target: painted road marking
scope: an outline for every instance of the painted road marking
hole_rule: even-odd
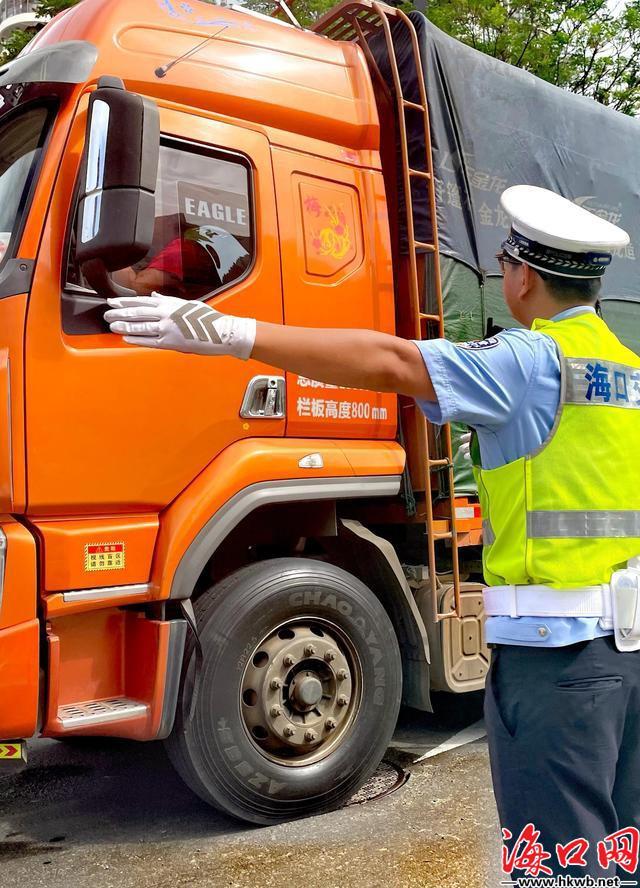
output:
[[[425,759],[435,756],[453,749],[475,741],[485,736],[486,732],[484,721],[482,719],[462,730],[434,748],[428,751],[418,758],[414,760],[413,764],[419,763]]]

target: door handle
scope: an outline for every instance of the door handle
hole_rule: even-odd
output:
[[[247,386],[240,411],[240,417],[248,419],[265,419],[284,418],[286,410],[285,383],[284,377],[276,376],[255,376],[250,381]]]

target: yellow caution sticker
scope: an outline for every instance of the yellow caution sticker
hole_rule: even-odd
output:
[[[14,742],[12,743],[8,743],[0,744],[0,760],[18,760],[22,758],[22,750],[23,744],[18,742]]]
[[[110,542],[108,543],[94,543],[85,545],[85,571],[103,571],[124,569],[125,565],[125,546],[124,542]]]

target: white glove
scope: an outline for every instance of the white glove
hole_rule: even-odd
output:
[[[458,453],[461,457],[463,459],[467,461],[471,461],[470,444],[472,435],[471,431],[460,436],[460,443],[458,449]]]
[[[124,334],[124,341],[131,344],[203,355],[231,355],[244,360],[250,357],[256,338],[256,320],[224,315],[198,300],[190,301],[153,292],[150,296],[112,298],[107,300],[110,308],[104,316],[113,333]]]

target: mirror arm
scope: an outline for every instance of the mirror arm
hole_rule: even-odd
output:
[[[82,264],[81,269],[86,280],[99,296],[106,298],[115,298],[119,297],[128,298],[137,298],[138,294],[133,290],[122,286],[112,281],[102,260],[100,259],[92,259]]]

